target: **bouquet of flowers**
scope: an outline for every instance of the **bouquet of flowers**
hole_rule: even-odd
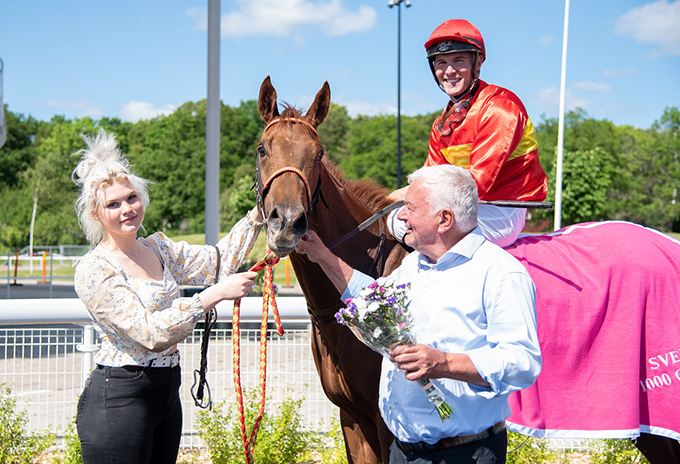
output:
[[[375,351],[388,358],[390,349],[400,345],[416,343],[411,332],[411,317],[408,311],[409,303],[406,294],[410,287],[410,283],[396,285],[389,278],[381,277],[362,290],[359,296],[345,301],[346,307],[339,310],[336,314],[336,319],[338,323],[348,326],[358,339]],[[435,407],[442,421],[449,418],[453,413],[440,390],[427,379],[419,379],[417,382]]]

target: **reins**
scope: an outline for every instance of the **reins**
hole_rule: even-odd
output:
[[[332,249],[356,235],[367,228],[374,223],[394,210],[404,205],[404,201],[398,201],[391,204],[374,214],[351,231],[328,245],[327,248]]]
[[[207,354],[210,336],[210,333],[216,322],[217,318],[217,313],[216,308],[212,308],[205,316],[204,330],[201,345],[201,351],[200,366],[198,370],[194,370],[194,382],[190,390],[196,406],[205,409],[211,409],[212,404],[210,388],[206,378],[207,372]],[[221,268],[221,256],[220,249],[213,245],[216,252],[217,262],[215,273],[215,284],[218,282]],[[204,388],[207,388],[208,395],[206,403],[203,401],[204,395]],[[199,384],[196,392],[194,395],[194,388]]]

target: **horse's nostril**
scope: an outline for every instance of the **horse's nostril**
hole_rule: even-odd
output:
[[[282,226],[282,222],[278,212],[276,208],[273,208],[266,220],[268,229],[271,231],[276,231],[280,230]]]
[[[300,236],[305,234],[306,233],[308,228],[306,215],[302,214],[295,222],[293,226],[293,231],[295,234]]]

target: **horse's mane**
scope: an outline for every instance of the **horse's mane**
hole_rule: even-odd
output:
[[[325,156],[323,159],[323,166],[334,179],[346,190],[358,199],[361,203],[366,205],[371,211],[377,211],[392,203],[392,200],[387,199],[388,189],[377,184],[372,179],[363,179],[357,180],[345,179],[343,171]],[[284,108],[280,116],[282,118],[304,118],[301,110],[292,106],[287,103],[283,103]],[[290,125],[295,123],[288,121],[282,121],[282,124]]]
[[[327,157],[323,157],[323,166],[328,172],[345,190],[349,192],[372,211],[376,212],[392,203],[387,197],[388,193],[388,189],[377,184],[372,179],[362,179],[358,180],[346,179],[341,169],[336,166]]]

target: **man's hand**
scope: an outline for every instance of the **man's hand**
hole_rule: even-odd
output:
[[[301,239],[296,246],[295,251],[300,254],[307,256],[310,261],[319,263],[319,262],[324,260],[321,258],[331,252],[329,251],[314,230],[309,230]]]
[[[306,255],[309,260],[318,264],[339,292],[342,294],[346,288],[352,276],[353,269],[343,261],[332,253],[323,243],[317,234],[313,231],[309,230],[298,243],[295,249],[296,252],[302,255]]]
[[[450,378],[487,387],[491,385],[481,377],[468,355],[464,354],[447,353],[426,345],[418,344],[414,345],[402,345],[390,350],[390,361],[403,371],[407,380],[417,380],[421,378],[433,379],[442,378]]]
[[[401,345],[391,350],[389,359],[400,369],[405,372],[405,377],[409,380],[417,380],[421,378],[440,378],[449,376],[446,353],[426,345]]]

